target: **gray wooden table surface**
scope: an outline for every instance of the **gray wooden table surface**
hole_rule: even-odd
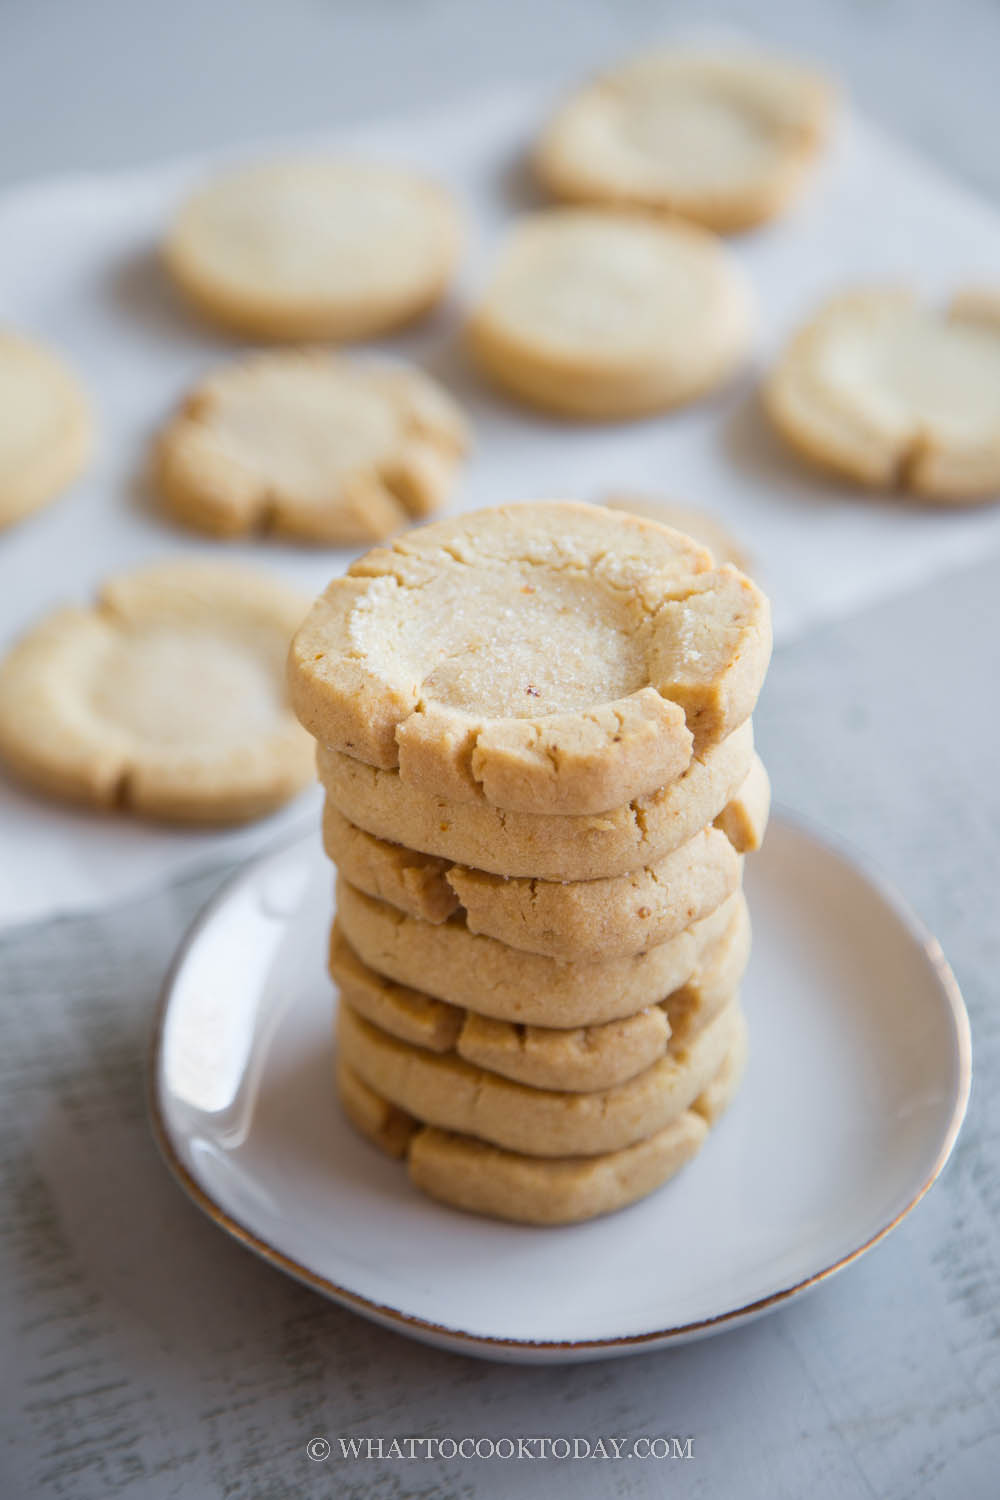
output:
[[[145,1118],[142,1062],[163,969],[186,925],[226,872],[202,874],[110,912],[22,928],[0,941],[0,1268],[2,1272],[0,1497],[332,1497],[652,1496],[912,1500],[985,1500],[1000,1493],[1000,983],[1000,563],[994,559],[778,651],[758,716],[760,742],[781,801],[834,829],[884,869],[938,934],[962,984],[973,1020],[977,1076],[968,1123],[944,1179],[889,1241],[835,1281],[757,1325],[665,1354],[559,1370],[493,1366],[429,1350],[371,1326],[279,1276],[230,1243],[185,1201],[158,1163]],[[216,5],[184,0],[152,9],[117,0],[80,4],[0,4],[0,181],[78,165],[109,165],[420,102],[427,95],[519,73],[569,73],[670,23],[716,15],[822,57],[845,77],[868,108],[981,188],[1000,196],[996,86],[1000,9],[995,3],[666,6],[636,1],[477,5],[448,0]],[[692,1436],[692,1458],[666,1461],[309,1460],[305,1444],[315,1436],[543,1434],[590,1437],[666,1433]]]

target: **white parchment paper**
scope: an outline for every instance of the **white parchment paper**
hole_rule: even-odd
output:
[[[261,144],[267,155],[319,144],[415,164],[449,183],[467,207],[470,245],[453,301],[418,330],[379,345],[385,351],[419,359],[454,390],[472,415],[477,445],[453,509],[552,495],[597,499],[615,487],[669,494],[715,513],[743,539],[772,598],[778,641],[1000,548],[1000,510],[932,511],[851,491],[812,472],[784,450],[764,425],[755,399],[755,376],[815,300],[844,282],[901,278],[938,297],[965,280],[995,280],[1000,266],[1000,213],[853,114],[843,119],[835,145],[790,217],[732,243],[756,286],[761,314],[754,369],[730,390],[691,409],[653,420],[607,428],[564,425],[509,406],[482,385],[463,357],[459,335],[461,305],[474,289],[504,220],[537,202],[523,165],[523,151],[552,100],[534,88],[481,96],[420,119],[381,123],[323,139]],[[87,476],[52,506],[0,535],[0,648],[56,604],[87,601],[102,576],[157,557],[195,552],[254,563],[316,592],[353,554],[267,543],[217,544],[183,532],[158,516],[144,473],[148,439],[194,377],[240,348],[199,325],[177,300],[157,261],[157,240],[177,198],[219,158],[202,158],[134,172],[51,180],[14,189],[0,199],[0,321],[47,338],[72,360],[93,395],[100,419],[100,450]],[[0,926],[113,902],[201,863],[244,855],[316,816],[316,792],[260,825],[226,834],[169,830],[62,809],[0,782]]]

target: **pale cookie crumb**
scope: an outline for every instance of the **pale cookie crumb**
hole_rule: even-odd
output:
[[[54,354],[34,342],[9,331],[0,330],[0,530],[44,505],[80,475],[93,448],[93,430],[89,402],[74,376]]]
[[[457,261],[461,236],[456,205],[442,188],[409,171],[315,156],[245,165],[212,177],[180,207],[163,246],[167,267],[180,288],[204,315],[245,335],[276,339],[364,339],[394,328],[423,314],[442,297]]]
[[[805,458],[871,488],[898,488],[927,501],[960,505],[1000,496],[1000,293],[972,289],[958,294],[945,310],[926,306],[905,288],[885,286],[840,293],[830,298],[796,334],[778,360],[764,387],[765,406],[777,430]]]
[[[525,217],[510,231],[468,327],[469,346],[481,367],[507,390],[528,403],[563,416],[593,420],[630,418],[664,410],[698,397],[726,380],[748,356],[753,324],[752,294],[740,267],[721,243],[690,224],[658,222],[642,215],[613,215],[595,210],[556,209]]]
[[[799,190],[828,134],[834,93],[825,77],[799,64],[752,50],[702,51],[674,47],[648,51],[583,85],[562,104],[543,132],[534,152],[534,165],[541,182],[554,194],[569,201],[672,213],[724,233],[752,227],[781,213]]]
[[[346,544],[382,539],[443,505],[470,437],[457,405],[439,385],[414,367],[364,363],[313,352],[287,351],[253,356],[223,368],[198,383],[159,437],[154,452],[156,485],[173,516],[190,525],[219,536],[237,536],[256,530],[323,544]]]
[[[0,757],[11,771],[37,790],[108,810],[119,809],[166,820],[199,823],[239,823],[271,812],[298,792],[310,779],[310,743],[287,706],[283,675],[287,643],[306,606],[300,595],[269,577],[244,570],[184,561],[157,564],[106,581],[94,606],[61,609],[30,630],[0,664]]]

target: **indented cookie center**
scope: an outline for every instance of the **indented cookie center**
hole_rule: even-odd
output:
[[[407,186],[361,175],[340,176],[304,167],[252,174],[231,183],[200,206],[196,232],[199,255],[230,277],[265,278],[271,286],[301,295],[327,290],[333,282],[345,288],[364,288],[406,269],[406,252],[424,256],[433,237],[425,208]]]
[[[948,434],[975,433],[1000,423],[1000,336],[989,329],[927,313],[913,312],[875,327],[845,329],[830,338],[825,355],[828,377],[843,397],[854,400],[890,420],[910,423]]]
[[[61,397],[58,389],[53,390],[52,374],[19,351],[8,355],[0,348],[0,469],[54,441],[59,427]]]
[[[666,323],[690,320],[692,299],[698,313],[704,300],[703,282],[687,249],[659,234],[643,235],[631,224],[622,229],[611,224],[575,224],[570,231],[535,240],[503,277],[493,296],[506,328],[530,341],[539,339],[590,355],[597,340],[606,352],[653,341]]]
[[[620,102],[619,126],[623,139],[644,158],[647,169],[666,186],[705,189],[715,185],[723,187],[771,164],[777,143],[775,132],[767,120],[724,92],[691,85],[671,84],[668,93],[652,90],[626,95]]]
[[[325,499],[341,477],[375,467],[396,449],[402,438],[400,418],[392,404],[377,391],[315,372],[283,369],[271,379],[260,377],[226,393],[209,415],[209,428],[215,446],[228,457],[255,472],[279,490]]]
[[[393,677],[402,669],[425,699],[480,716],[523,718],[584,709],[628,695],[648,683],[643,606],[635,594],[611,589],[587,574],[513,563],[477,568],[475,588],[461,569],[434,578],[418,589],[400,590],[390,635],[381,612],[357,623],[367,652],[380,660]]]
[[[91,702],[95,714],[150,746],[214,747],[254,740],[278,727],[284,709],[280,691],[280,652],[273,647],[205,630],[171,625],[123,634],[114,640],[93,688]]]

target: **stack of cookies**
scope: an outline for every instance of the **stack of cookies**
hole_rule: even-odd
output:
[[[324,846],[340,872],[329,968],[340,989],[336,1084],[353,1124],[386,1150],[408,1158],[411,1177],[428,1194],[459,1207],[521,1222],[568,1223],[614,1210],[650,1192],[694,1155],[739,1082],[747,1047],[738,994],[751,939],[742,889],[742,855],[759,844],[767,814],[768,780],[754,752],[750,717],[769,662],[768,602],[750,580],[683,534],[627,514],[568,502],[541,502],[486,511],[425,527],[365,555],[319,599],[292,644],[289,681],[296,713],[319,743],[318,768],[326,793]]]

